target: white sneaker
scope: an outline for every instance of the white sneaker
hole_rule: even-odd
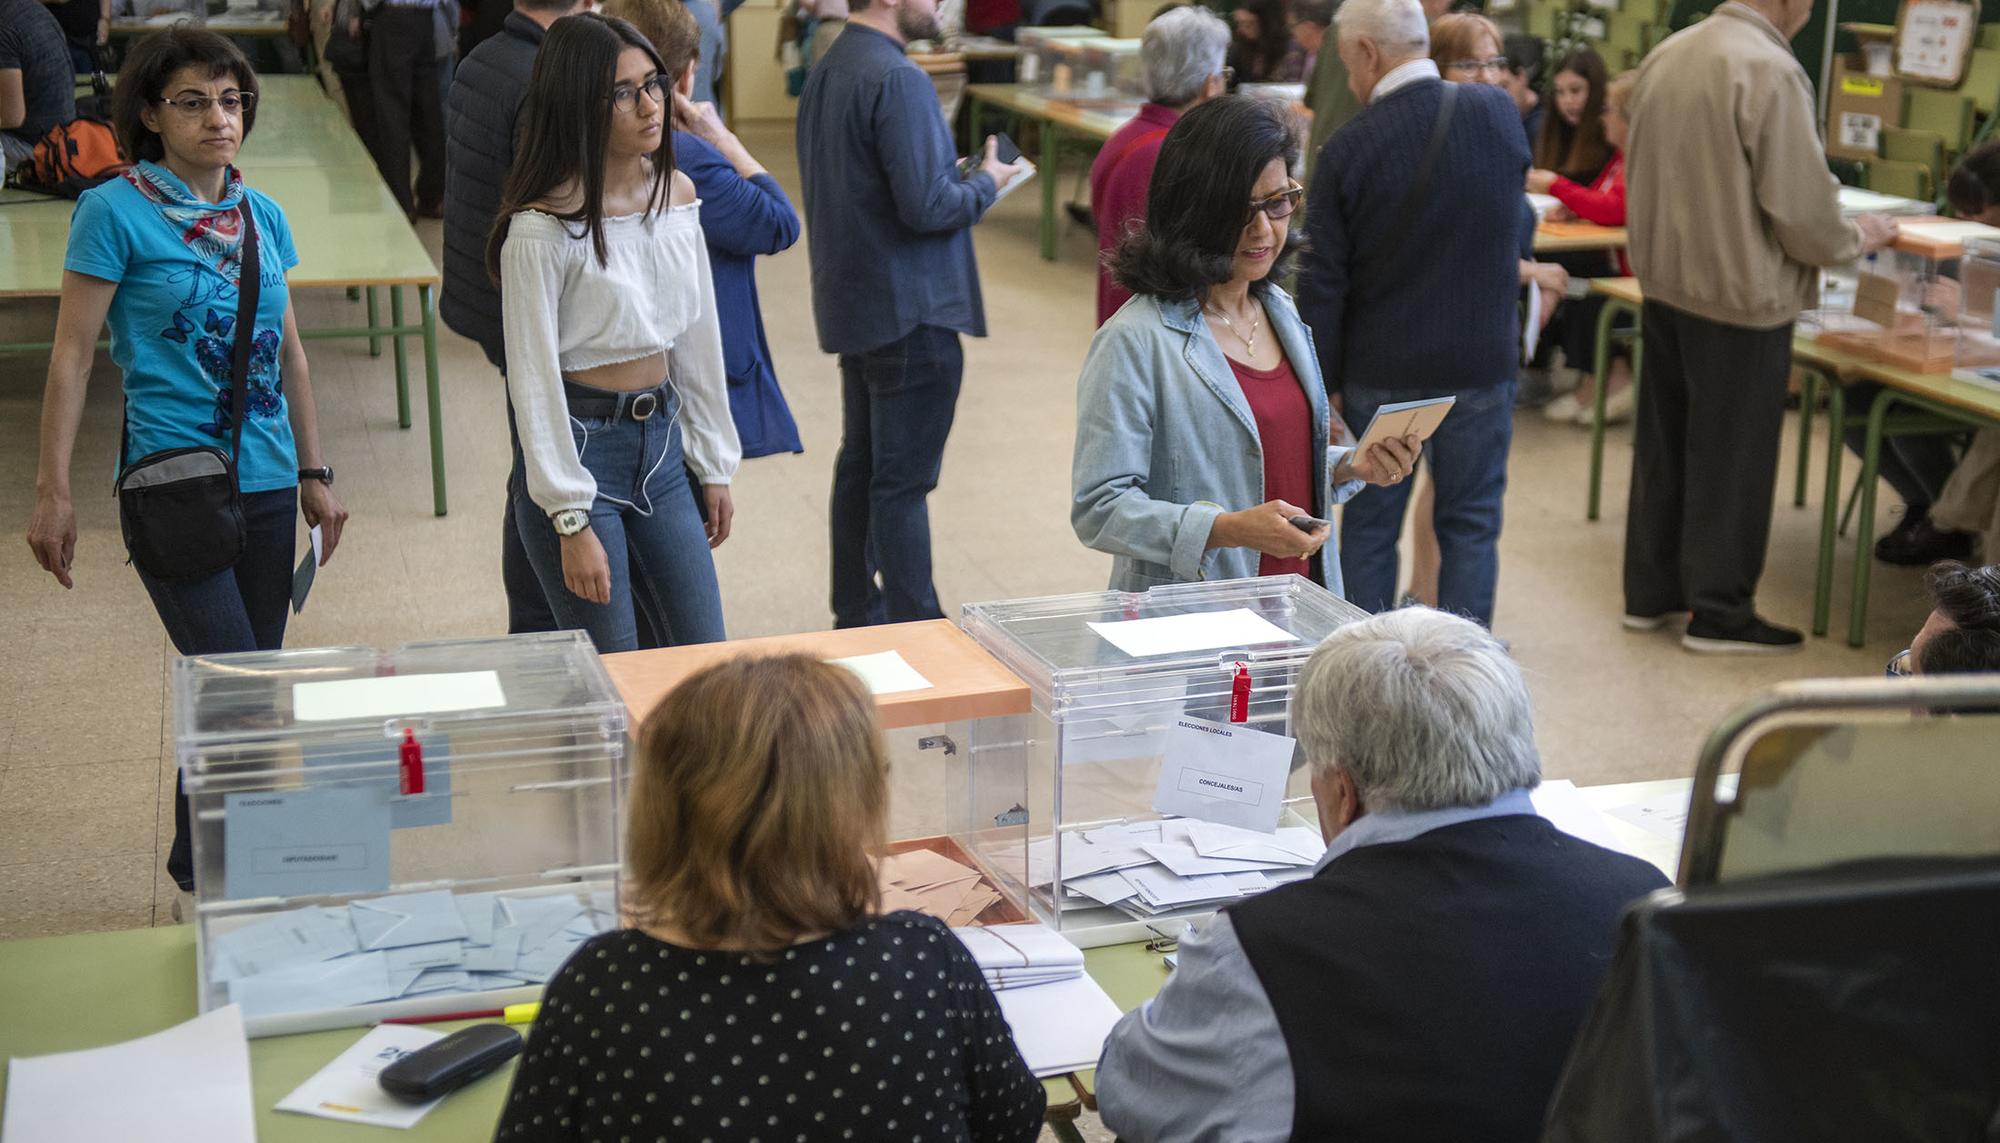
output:
[[[1606,399],[1605,422],[1609,424],[1620,423],[1630,418],[1636,410],[1636,389],[1630,384],[1619,389],[1608,392]],[[1582,418],[1582,422],[1587,425],[1591,422],[1587,412]]]
[[[1563,393],[1542,407],[1542,415],[1551,422],[1562,423],[1575,421],[1582,407],[1574,393]],[[1584,412],[1588,424],[1588,410]]]
[[[1625,614],[1621,621],[1625,629],[1637,632],[1649,632],[1659,630],[1673,623],[1686,619],[1688,614],[1684,611],[1674,611],[1653,615],[1643,615]]]

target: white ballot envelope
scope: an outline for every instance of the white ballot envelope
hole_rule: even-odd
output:
[[[469,935],[452,893],[444,889],[354,901],[350,905],[350,918],[363,950],[382,950],[404,946],[463,940]]]
[[[1189,716],[1176,717],[1166,731],[1166,745],[1153,807],[1161,812],[1268,833],[1277,829],[1296,740],[1234,724],[1224,724]]]
[[[1421,441],[1429,440],[1455,403],[1456,396],[1443,397],[1385,404],[1379,407],[1355,447],[1357,457],[1374,445],[1395,437],[1415,436]]]

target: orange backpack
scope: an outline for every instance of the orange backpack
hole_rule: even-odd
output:
[[[47,135],[35,144],[31,157],[15,169],[14,182],[21,189],[75,199],[85,191],[119,176],[131,165],[120,153],[112,127],[105,119],[83,116],[51,128]]]

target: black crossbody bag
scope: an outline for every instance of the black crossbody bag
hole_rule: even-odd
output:
[[[116,482],[122,532],[131,563],[148,575],[161,580],[197,580],[235,566],[243,554],[246,530],[237,467],[247,406],[248,370],[260,284],[257,233],[247,206],[239,205],[237,214],[244,229],[231,369],[230,414],[233,422],[230,451],[209,445],[163,449],[123,465]],[[129,427],[121,427],[121,462],[129,450]]]

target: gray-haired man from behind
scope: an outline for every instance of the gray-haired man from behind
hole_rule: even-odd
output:
[[[1102,1120],[1128,1143],[1181,1140],[1269,1143],[1291,1139],[1471,1139],[1533,1143],[1566,1055],[1613,950],[1617,918],[1627,903],[1667,883],[1654,867],[1569,836],[1535,814],[1528,792],[1541,781],[1528,696],[1518,668],[1491,635],[1467,619],[1413,607],[1382,614],[1335,632],[1314,652],[1295,686],[1292,712],[1328,849],[1313,876],[1234,905],[1181,944],[1178,967],[1155,999],[1121,1020],[1107,1041],[1096,1079]]]

